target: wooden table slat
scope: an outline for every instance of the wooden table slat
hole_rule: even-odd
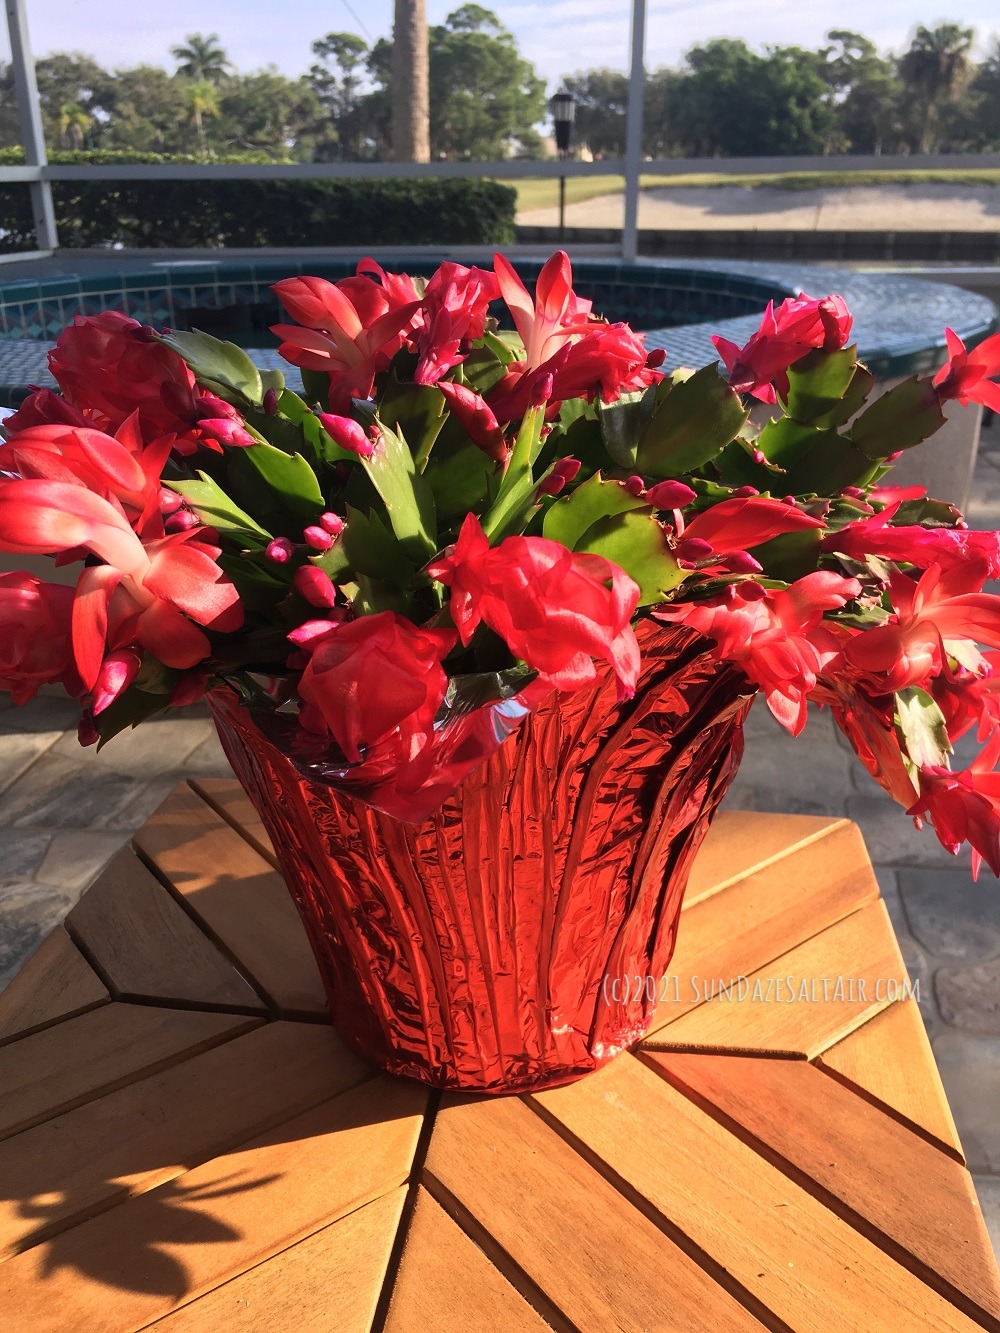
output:
[[[916,1258],[932,1276],[936,1273],[992,1316],[1000,1318],[1000,1278],[969,1174],[964,1167],[843,1085],[827,1086],[823,1072],[803,1061],[674,1053],[651,1057],[675,1085],[749,1132],[757,1141],[804,1174]],[[933,1209],[924,1206],[928,1197],[934,1200]]]
[[[62,1232],[44,1244],[15,1255],[0,1265],[0,1310],[17,1310],[21,1328],[36,1333],[139,1328],[266,1260],[366,1204],[399,1189],[409,1174],[427,1099],[423,1088],[383,1077],[372,1080],[284,1124],[251,1143],[194,1168],[181,1177]]]
[[[56,926],[0,995],[0,1040],[8,1040],[109,1001],[109,994],[103,983],[81,954],[62,926]]]
[[[262,1013],[267,1011],[259,996],[131,850],[125,849],[119,853],[68,915],[67,925],[102,970],[119,995],[202,1004],[211,1007],[236,1007]]]
[[[912,1001],[891,1006],[818,1056],[818,1064],[891,1109],[964,1160],[961,1143],[935,1062],[924,1024],[917,1005]]]
[[[878,900],[844,918],[746,978],[745,988],[723,993],[658,1029],[644,1044],[653,1047],[760,1052],[813,1058],[888,1005],[907,982],[906,970],[884,905]],[[740,974],[731,972],[718,975],[731,978]],[[708,973],[700,979],[705,987]]]
[[[841,821],[830,825],[821,838],[808,838],[786,856],[733,883],[682,913],[676,950],[669,968],[670,999],[662,1004],[651,1027],[652,1033],[696,1006],[707,979],[729,979],[760,969],[835,922],[878,897],[878,886],[857,827]]]
[[[438,1333],[545,1333],[550,1327],[426,1190],[420,1187],[409,1225],[383,1333],[412,1333],[423,1328]]]
[[[152,1324],[165,1333],[217,1333],[223,1329],[287,1330],[302,1333],[369,1333],[395,1238],[406,1192],[402,1187],[370,1203]],[[438,1331],[442,1326],[432,1320],[425,1327]],[[420,1326],[410,1324],[410,1333],[415,1333]]]
[[[871,1333],[874,1311],[885,1330],[951,1333],[976,1327],[973,1321],[879,1248],[634,1056],[626,1055],[587,1080],[534,1096],[546,1113],[662,1215],[720,1264],[793,1329]],[[649,1280],[649,1268],[642,1266],[642,1281]]]
[[[276,865],[276,859],[272,842],[256,810],[240,784],[233,778],[193,778],[188,781],[192,789],[221,814],[234,829],[259,852],[264,859]]]
[[[180,1061],[248,1030],[258,1020],[236,1015],[109,1003],[0,1048],[0,1139],[161,1068]]]
[[[259,1135],[372,1076],[372,1069],[348,1051],[329,1027],[280,1022],[263,1026],[30,1128],[0,1143],[0,1256],[22,1249],[98,1211],[181,1175],[193,1165]]]
[[[425,1164],[425,1181],[440,1202],[446,1196],[466,1211],[569,1322],[581,1331],[605,1328],[611,1310],[620,1328],[645,1329],[655,1310],[658,1330],[726,1329],[728,1333],[760,1327],[759,1321],[682,1249],[678,1247],[520,1101],[506,1098],[472,1101],[446,1099],[438,1113]]]
[[[745,811],[722,811],[715,817],[692,868],[685,896],[685,911],[709,895],[794,854],[806,846],[822,839],[846,825],[843,819],[801,815],[778,815]]]
[[[163,803],[134,839],[134,845],[181,894],[193,913],[283,1013],[326,1014],[325,996],[305,931],[281,876],[230,825],[189,787],[180,787]]]

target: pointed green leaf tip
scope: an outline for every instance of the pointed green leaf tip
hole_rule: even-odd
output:
[[[685,577],[670,551],[666,531],[657,519],[655,509],[642,499],[631,495],[619,481],[602,479],[599,473],[551,506],[545,517],[543,535],[574,550],[603,556],[618,565],[640,586],[640,605],[656,604]]]
[[[199,382],[210,388],[219,388],[226,392],[234,393],[257,405],[262,403],[264,388],[260,372],[247,353],[234,344],[222,341],[199,331],[167,333],[159,336],[159,340],[180,355],[190,368]]]
[[[675,477],[699,467],[713,458],[739,434],[749,415],[740,398],[713,363],[672,387],[654,413],[640,440],[636,454],[636,465],[639,472],[659,478]]]

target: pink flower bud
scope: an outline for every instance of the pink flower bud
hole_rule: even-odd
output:
[[[205,392],[195,400],[195,406],[200,419],[214,420],[225,419],[241,421],[240,412],[232,405],[213,394]]]
[[[92,712],[94,716],[103,711],[125,690],[130,686],[137,676],[141,665],[141,655],[133,648],[124,648],[111,653],[103,660],[92,694]]]
[[[645,484],[643,478],[637,474],[633,474],[624,481],[623,487],[628,494],[637,497],[643,494],[645,489]]]
[[[762,572],[762,566],[747,551],[735,551],[728,554],[722,563],[729,572],[740,574],[754,574]]]
[[[735,498],[747,498],[759,495],[759,492],[757,488],[751,485],[745,485],[733,490],[732,495]]]
[[[311,605],[318,607],[333,607],[336,599],[336,589],[329,577],[321,570],[310,564],[306,564],[296,571],[293,580],[293,585],[298,593]]]
[[[251,447],[256,444],[254,437],[237,421],[229,419],[217,418],[201,419],[198,424],[200,429],[227,446],[240,448]]]
[[[551,372],[537,377],[531,387],[529,402],[530,408],[538,408],[543,406],[551,399],[554,387],[554,379]]]
[[[371,457],[373,450],[373,443],[361,425],[351,418],[329,413],[319,414],[319,422],[338,446],[365,459]]]
[[[333,544],[333,538],[329,532],[317,525],[311,525],[306,527],[303,534],[304,540],[311,548],[320,551],[329,550]]]
[[[160,487],[158,494],[158,501],[160,512],[165,516],[175,513],[184,503],[182,496],[166,487]]]
[[[661,348],[655,348],[650,350],[646,358],[646,366],[653,369],[659,368],[663,364],[666,359],[667,354],[665,349]]]
[[[754,462],[760,465],[766,464],[767,460],[766,456],[760,448],[756,448],[751,451],[751,456]]]
[[[288,538],[278,538],[272,540],[265,549],[266,558],[277,564],[284,564],[288,562],[294,552],[294,546]]]
[[[337,537],[342,532],[345,525],[344,519],[338,514],[331,512],[324,512],[320,517],[319,522],[321,527],[333,537]]]
[[[536,489],[537,495],[557,495],[566,487],[566,478],[560,475],[553,469],[539,484]]]
[[[206,673],[197,671],[188,671],[177,682],[169,697],[169,706],[174,707],[181,707],[195,703],[205,695],[208,677]]]
[[[263,396],[263,409],[266,415],[274,415],[278,412],[279,396],[278,392],[274,387],[270,387],[265,392]]]
[[[189,531],[199,525],[199,518],[190,510],[182,508],[167,518],[164,524],[164,530],[169,533]]]
[[[791,507],[794,507],[796,503],[796,497],[792,495],[787,495],[782,499],[782,503]]]
[[[766,590],[758,584],[750,580],[747,580],[740,583],[737,588],[738,594],[744,601],[749,602],[758,601],[766,597]]]
[[[682,508],[696,498],[696,492],[689,486],[679,481],[667,480],[656,484],[646,492],[646,499],[658,509],[672,510]]]
[[[864,500],[864,490],[855,486],[845,486],[841,492],[842,496],[858,500]]]
[[[684,538],[677,544],[677,555],[688,561],[695,561],[706,559],[714,553],[714,548],[710,542],[697,538]]]

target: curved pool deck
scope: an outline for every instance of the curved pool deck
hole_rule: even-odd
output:
[[[798,264],[692,260],[641,260],[633,264],[583,259],[574,262],[575,287],[593,300],[598,311],[614,320],[625,319],[647,334],[648,346],[667,348],[669,365],[702,365],[718,358],[710,339],[714,332],[742,345],[757,326],[765,302],[791,295],[841,293],[853,311],[860,356],[882,381],[933,368],[943,361],[945,325],[951,326],[967,343],[979,340],[998,326],[997,310],[987,298],[950,285],[894,274]],[[53,384],[46,357],[57,335],[77,315],[117,309],[156,327],[205,327],[223,319],[245,326],[246,335],[224,333],[248,344],[266,339],[266,325],[279,314],[269,287],[277,280],[300,272],[335,279],[354,271],[352,262],[316,257],[159,261],[152,252],[146,269],[118,268],[109,254],[107,269],[85,274],[0,283],[0,404],[15,405],[31,384]],[[419,273],[433,272],[439,257],[401,255],[398,261],[382,258],[383,265]],[[261,367],[281,367],[294,387],[299,377],[271,347],[251,347],[251,354]],[[518,269],[529,282],[541,268],[538,260],[517,260]]]

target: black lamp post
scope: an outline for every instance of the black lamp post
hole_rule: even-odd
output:
[[[572,94],[565,90],[560,90],[549,101],[554,124],[557,150],[560,160],[566,160],[570,153],[573,125],[575,117],[575,100]],[[559,241],[564,240],[565,222],[565,193],[566,179],[564,175],[559,177]]]

